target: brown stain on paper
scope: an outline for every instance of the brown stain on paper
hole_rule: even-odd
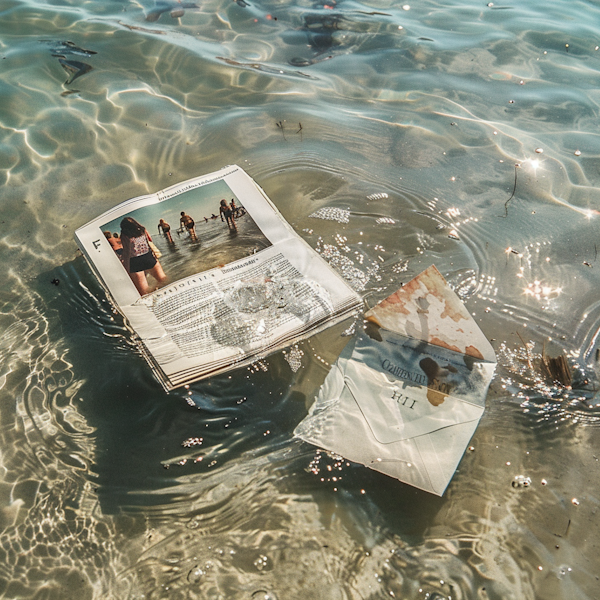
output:
[[[444,402],[447,396],[448,395],[440,391],[432,388],[428,384],[426,397],[428,401],[434,406],[438,406]],[[433,382],[437,382],[437,380],[433,380]]]
[[[437,337],[433,336],[430,339],[430,343],[456,352],[470,356],[477,359],[484,360],[484,356],[482,354],[475,346],[469,345],[463,350],[458,347],[454,345],[449,344]]]
[[[426,357],[420,361],[419,365],[427,377],[428,380],[426,396],[428,401],[434,406],[438,406],[444,402],[448,395],[449,394],[441,390],[449,385],[440,382],[439,376],[441,371],[440,367],[436,361],[429,357]]]

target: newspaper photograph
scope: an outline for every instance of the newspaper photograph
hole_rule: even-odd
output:
[[[156,287],[162,287],[166,281],[174,281],[227,264],[255,253],[271,244],[227,184],[222,180],[183,192],[168,201],[148,205],[131,211],[125,216],[121,215],[100,226],[107,240],[120,259],[126,271],[131,265],[123,262],[124,257],[135,262],[139,257],[124,254],[123,240],[136,239],[136,235],[147,235],[161,255],[158,259],[160,271],[155,272],[151,269],[150,274]],[[143,288],[137,290],[142,294],[152,291],[147,282]],[[145,231],[135,227],[137,222]],[[121,234],[125,225],[125,236]],[[129,270],[134,273],[135,265]],[[146,248],[142,237],[142,245]]]

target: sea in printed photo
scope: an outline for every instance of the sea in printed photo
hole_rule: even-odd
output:
[[[242,203],[223,180],[184,192],[172,198],[137,209],[101,225],[100,229],[107,235],[120,237],[122,218],[132,218],[142,225],[160,253],[159,260],[167,278],[162,284],[164,286],[206,270],[225,265],[248,256],[268,247],[272,244],[245,209]],[[184,225],[183,214],[192,218],[192,231]],[[224,199],[228,209],[219,210]],[[229,210],[232,214],[233,220],[226,218]]]
[[[0,7],[0,267],[3,273],[0,322],[0,598],[48,600],[378,600],[592,600],[600,598],[600,234],[600,2],[596,0],[309,0],[209,0],[200,3],[171,0],[4,0]],[[481,422],[445,494],[439,498],[294,438],[294,433],[362,315],[254,363],[166,394],[136,346],[131,328],[114,308],[74,242],[74,231],[119,203],[234,164],[240,165],[258,183],[298,234],[350,283],[370,308],[434,263],[493,345],[498,361]],[[199,238],[229,244],[227,225],[194,213]],[[265,243],[246,215],[239,220],[246,253]],[[184,262],[197,255],[184,234],[174,240]],[[153,218],[146,226],[165,255],[170,251]],[[560,359],[568,368],[559,376],[547,367]],[[167,219],[173,231],[179,227],[176,212]]]

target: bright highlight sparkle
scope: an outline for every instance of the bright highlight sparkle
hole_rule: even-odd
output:
[[[562,292],[562,287],[557,287],[555,288],[536,279],[533,283],[529,283],[527,287],[524,290],[525,295],[531,296],[539,300],[543,299],[547,299],[559,296]]]

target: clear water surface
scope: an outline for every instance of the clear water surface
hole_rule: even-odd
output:
[[[0,597],[46,599],[364,599],[543,600],[600,598],[600,457],[598,389],[600,177],[600,3],[596,0],[405,0],[332,1],[213,0],[191,3],[114,0],[5,0],[0,6],[0,299]],[[288,352],[167,395],[162,391],[76,249],[73,230],[119,202],[234,163],[240,164],[255,178],[302,237],[346,276],[371,306],[433,262],[467,304],[498,353],[499,363],[482,422],[444,498],[436,498],[291,438],[344,342],[341,326],[314,337],[293,351],[302,366],[294,373]],[[572,386],[551,385],[540,372],[541,353],[566,355],[574,374]]]

